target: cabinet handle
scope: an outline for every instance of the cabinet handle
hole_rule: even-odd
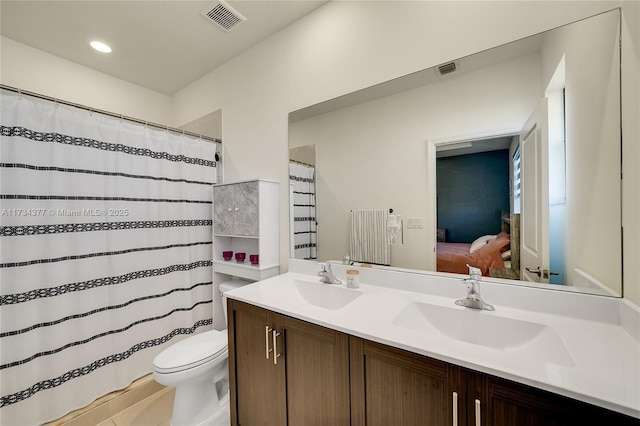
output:
[[[475,399],[475,425],[477,426],[481,426],[481,403],[479,399]]]
[[[273,350],[269,348],[269,333],[273,330],[268,326],[269,325],[265,326],[265,355],[267,360],[268,360],[270,356],[270,352]]]
[[[240,208],[236,207],[235,206],[234,211],[238,212],[236,211],[239,211],[239,209]]]
[[[453,392],[452,396],[453,404],[453,426],[458,426],[458,396],[457,392]]]
[[[232,210],[232,208],[228,208],[228,211],[231,212]]]
[[[278,362],[278,358],[282,355],[278,353],[277,348],[277,337],[280,336],[280,332],[279,334],[275,329],[273,331],[272,329],[273,345],[273,349],[274,355],[273,362],[276,366]]]

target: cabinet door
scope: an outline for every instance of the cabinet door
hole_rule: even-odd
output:
[[[288,421],[288,425],[329,425],[333,426],[350,425],[349,378],[349,349],[348,336],[339,332],[288,317],[283,317],[283,327],[285,339]]]
[[[257,237],[259,230],[259,181],[234,184],[224,185],[214,187],[214,233],[222,235],[240,236]]]
[[[563,406],[554,407],[548,400],[532,393],[527,392],[511,383],[497,381],[490,376],[480,373],[469,371],[467,375],[468,397],[467,401],[468,425],[472,426],[480,424],[498,426],[507,425],[528,426],[543,425],[548,426],[565,425]]]
[[[436,426],[453,424],[454,414],[454,391],[458,396],[458,401],[464,401],[464,389],[457,387],[461,384],[457,368],[438,361],[397,349],[351,337],[350,341],[352,409],[352,424],[372,426],[377,425],[385,426],[392,425],[425,425]],[[458,424],[464,424],[465,409],[456,411]]]
[[[481,373],[473,372],[468,372],[468,426],[476,425],[476,413],[480,413],[481,425],[504,426],[569,426],[573,425],[580,426],[588,424],[601,425],[639,425],[639,421],[630,417],[546,391]]]
[[[229,319],[229,357],[230,379],[231,419],[233,425],[286,425],[286,398],[285,367],[282,355],[274,365],[273,330],[281,328],[281,317],[261,308],[231,300],[228,305]],[[280,336],[275,339],[277,353],[282,354],[280,347],[282,340]]]
[[[233,235],[246,236],[257,237],[259,230],[259,182],[246,182],[233,185],[234,189],[234,228]]]
[[[214,186],[213,191],[213,228],[215,234],[228,235],[233,235],[234,219],[234,194],[233,185],[224,185],[222,186]]]

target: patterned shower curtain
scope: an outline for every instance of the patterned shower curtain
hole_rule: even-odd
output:
[[[294,162],[289,162],[289,168],[290,182],[293,186],[293,221],[294,258],[299,259],[312,260],[316,260],[317,256],[315,189],[315,168],[312,166]]]
[[[212,236],[212,186],[216,178],[214,143],[100,114],[3,90],[1,95],[0,150],[0,425],[32,425],[54,420],[152,371],[152,360],[162,349],[190,335],[212,328]]]

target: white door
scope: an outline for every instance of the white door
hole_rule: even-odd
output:
[[[527,281],[549,283],[549,195],[548,178],[549,174],[548,151],[548,106],[546,97],[539,104],[527,121],[520,134],[521,168],[521,278]]]

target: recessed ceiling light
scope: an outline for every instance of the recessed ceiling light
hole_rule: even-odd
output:
[[[111,47],[104,43],[99,41],[90,41],[90,46],[96,50],[105,53],[109,53],[112,51]]]

